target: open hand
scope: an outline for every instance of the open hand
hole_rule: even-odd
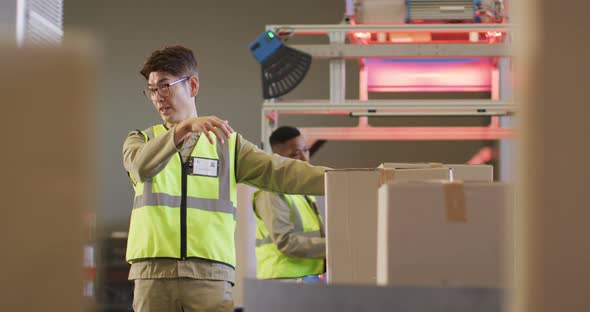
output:
[[[217,138],[219,142],[224,143],[223,135],[228,138],[234,131],[227,120],[223,120],[215,116],[206,116],[202,117],[195,117],[184,120],[178,124],[175,135],[175,143],[194,133],[202,133],[212,145],[214,143],[212,137],[209,132],[211,131]]]

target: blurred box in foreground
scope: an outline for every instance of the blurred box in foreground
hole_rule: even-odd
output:
[[[91,205],[89,196],[92,185],[91,171],[95,165],[91,160],[91,148],[94,144],[89,115],[93,107],[95,70],[94,59],[86,48],[19,48],[0,46],[0,69],[0,90],[3,97],[3,150],[0,154],[0,162],[4,165],[1,191],[3,214],[0,220],[0,243],[3,253],[0,262],[0,273],[2,280],[0,287],[0,311],[70,311],[74,312],[84,311],[83,288],[83,265],[84,241],[87,237],[85,222],[85,216]]]

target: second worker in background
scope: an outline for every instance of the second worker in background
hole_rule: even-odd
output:
[[[257,191],[253,197],[253,205],[257,224],[256,235],[257,279],[295,279],[305,281],[316,281],[319,275],[325,272],[325,235],[322,220],[317,208],[314,196],[280,194],[266,191]],[[270,143],[273,152],[281,156],[309,162],[310,154],[305,142],[298,129],[291,127],[284,126],[275,130],[270,137]]]

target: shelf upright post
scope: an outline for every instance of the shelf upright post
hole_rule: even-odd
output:
[[[330,102],[332,105],[337,104],[342,104],[345,100],[346,88],[345,84],[346,76],[346,60],[343,58],[334,58],[330,60]],[[337,45],[344,45],[346,36],[346,31],[333,31],[328,33],[330,44]]]

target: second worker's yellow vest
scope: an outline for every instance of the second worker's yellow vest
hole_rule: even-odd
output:
[[[255,214],[255,218],[257,222],[256,239],[257,273],[257,278],[261,279],[284,278],[296,278],[305,276],[322,274],[325,269],[325,263],[324,259],[293,257],[283,254],[271,240],[270,234],[263,221]],[[295,231],[300,235],[304,235],[310,237],[322,237],[321,223],[321,219],[317,211],[312,205],[315,205],[315,200],[312,196],[308,196],[309,202],[304,195],[288,195],[280,194],[287,202],[290,208],[291,221],[295,227]],[[253,195],[253,206],[254,200],[258,192]]]

